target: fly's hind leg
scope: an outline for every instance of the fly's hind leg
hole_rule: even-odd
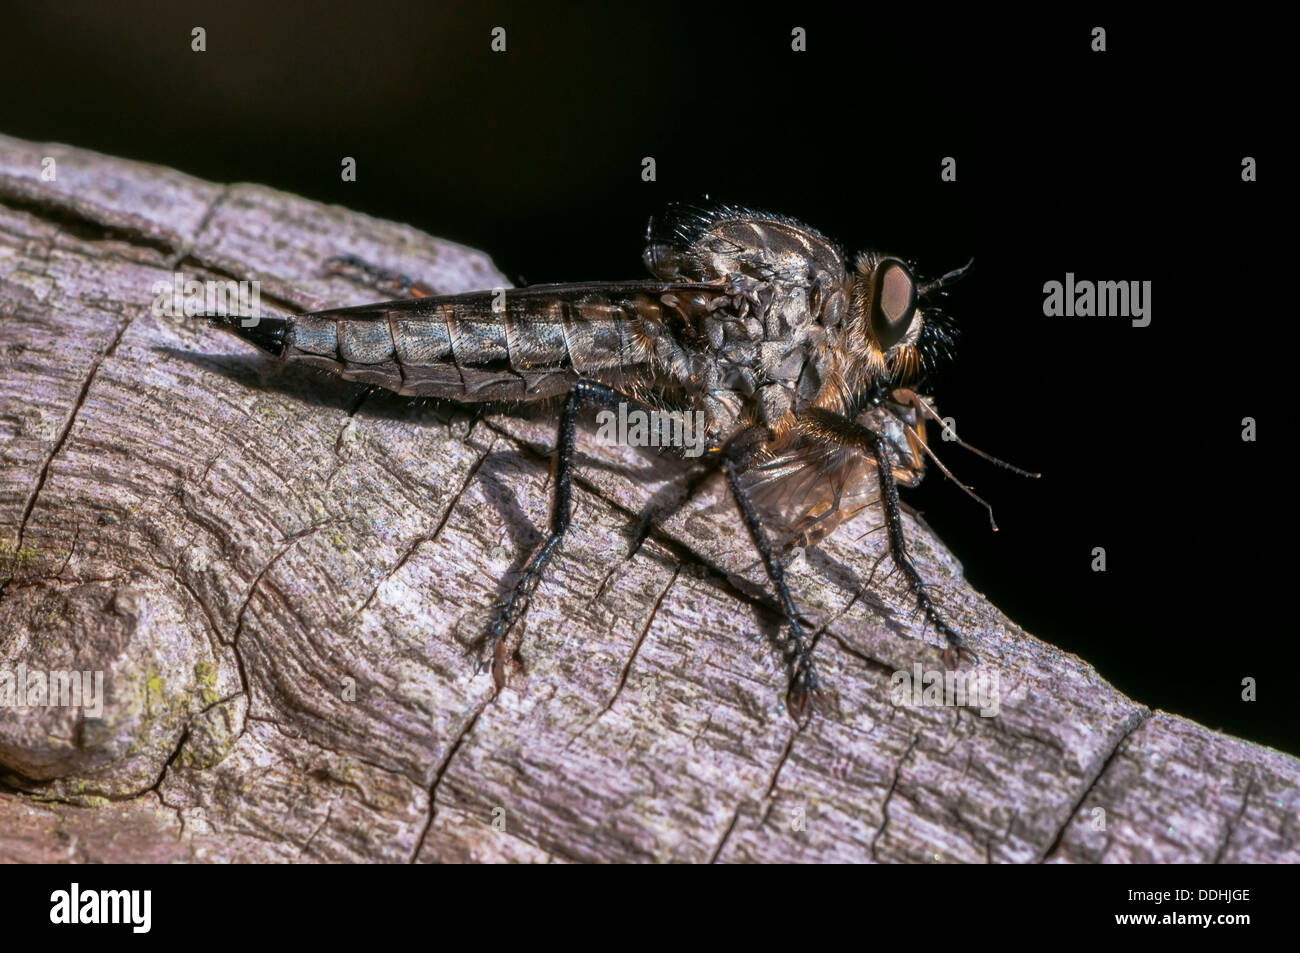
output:
[[[845,446],[858,448],[870,454],[876,466],[881,502],[884,513],[890,555],[895,566],[902,572],[919,607],[927,619],[946,640],[947,646],[943,654],[945,664],[954,668],[963,658],[976,662],[978,657],[966,647],[963,636],[949,624],[939,612],[929,594],[927,586],[908,555],[902,528],[901,509],[892,464],[888,456],[885,438],[871,429],[845,417],[816,408],[805,415],[804,422],[811,425],[819,436]]]
[[[739,479],[746,463],[767,437],[766,427],[753,427],[732,437],[722,449],[720,463],[739,511],[776,593],[791,633],[791,642],[785,658],[791,669],[790,698],[793,708],[802,709],[809,696],[819,691],[819,680],[814,663],[811,638],[805,633],[785,578],[784,570],[763,527],[762,520]]]
[[[592,380],[578,380],[569,391],[560,418],[555,459],[554,489],[549,533],[533,554],[523,573],[501,605],[487,633],[488,655],[498,688],[504,684],[506,660],[504,656],[505,636],[522,611],[539,582],[546,567],[558,549],[570,524],[576,428],[579,412],[586,406],[616,406],[619,400],[630,400],[611,387]]]
[[[341,276],[354,283],[374,290],[390,298],[422,298],[436,295],[436,291],[428,284],[414,279],[404,274],[379,267],[355,255],[339,255],[326,259],[322,266],[327,273]]]

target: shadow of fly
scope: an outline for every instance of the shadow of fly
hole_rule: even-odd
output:
[[[625,423],[631,406],[648,432],[692,456],[691,447],[702,449],[710,472],[721,471],[778,599],[789,632],[784,644],[792,708],[800,709],[819,686],[811,640],[787,584],[782,556],[793,545],[813,545],[867,506],[879,507],[893,564],[905,579],[919,611],[945,640],[944,660],[950,667],[976,658],[963,635],[948,623],[907,553],[897,487],[918,484],[928,457],[950,476],[925,443],[925,422],[944,423],[918,389],[953,345],[954,326],[932,303],[944,287],[965,273],[969,265],[928,282],[918,280],[909,262],[875,252],[862,252],[851,265],[837,246],[811,228],[784,216],[727,206],[677,205],[650,221],[644,258],[650,280],[539,285],[448,295],[350,256],[331,259],[327,268],[393,296],[396,300],[256,321],[222,319],[241,336],[284,361],[306,364],[395,392],[471,403],[561,400],[550,527],[486,631],[487,658],[499,687],[505,682],[507,637],[570,528],[576,425],[587,407]]]

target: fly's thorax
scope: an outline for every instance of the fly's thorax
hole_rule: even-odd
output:
[[[697,339],[692,374],[715,403],[747,404],[749,419],[777,430],[788,425],[792,417],[815,405],[842,412],[847,398],[842,367],[846,358],[838,344],[846,330],[841,326],[848,294],[843,286],[827,294],[803,285],[790,286],[750,280],[747,284],[737,281],[742,290],[740,306],[712,312],[702,323],[706,333]]]
[[[721,206],[708,209],[677,206],[660,220],[651,220],[643,261],[652,273],[664,279],[707,280],[725,275],[749,275],[784,284],[819,282],[827,286],[840,283],[843,273],[843,255],[838,247],[811,228],[787,217],[759,211]]]

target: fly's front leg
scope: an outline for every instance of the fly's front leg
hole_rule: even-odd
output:
[[[948,643],[943,655],[946,664],[954,668],[962,658],[977,662],[977,657],[965,645],[963,636],[949,624],[938,611],[929,595],[927,586],[908,555],[902,528],[901,509],[891,461],[888,456],[885,438],[871,429],[840,415],[818,409],[805,414],[804,421],[811,424],[820,436],[845,446],[857,447],[871,454],[876,466],[891,558],[895,565],[904,575],[919,607]]]
[[[583,407],[591,405],[616,406],[619,401],[629,399],[612,388],[595,381],[581,380],[573,385],[566,398],[559,425],[555,461],[554,494],[550,517],[550,532],[531,557],[523,573],[501,606],[487,633],[493,674],[499,688],[505,682],[503,649],[505,636],[538,584],[546,567],[558,549],[570,523],[572,495],[572,476],[576,426],[579,413]]]
[[[818,690],[819,682],[813,661],[811,641],[804,631],[786,581],[784,569],[776,555],[764,529],[762,521],[739,479],[739,473],[767,435],[765,427],[755,427],[740,433],[730,439],[722,449],[720,462],[741,515],[777,595],[791,632],[791,647],[785,657],[791,668],[790,698],[796,707],[802,708],[808,695]]]
[[[413,279],[406,275],[376,266],[355,255],[341,255],[325,259],[324,268],[327,273],[341,276],[359,285],[376,290],[389,298],[420,298],[434,296],[436,291],[428,284]]]

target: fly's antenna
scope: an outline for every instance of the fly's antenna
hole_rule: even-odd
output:
[[[922,409],[926,416],[940,426],[950,439],[962,447],[982,458],[996,465],[1028,478],[1041,478],[1042,474],[1038,472],[1032,472],[1015,466],[983,451],[960,439],[955,431],[940,417],[935,409],[919,395],[914,395],[915,405]]]
[[[995,521],[993,510],[990,504],[976,493],[973,487],[969,486],[958,480],[945,464],[939,459],[922,438],[909,429],[907,435],[910,443],[915,443],[940,470],[944,475],[962,489],[969,496],[977,502],[984,506],[988,513],[992,531],[997,533],[999,529]]]
[[[961,279],[973,267],[973,256],[966,264],[945,274],[941,277],[921,285],[917,290],[917,296],[923,298]]]

